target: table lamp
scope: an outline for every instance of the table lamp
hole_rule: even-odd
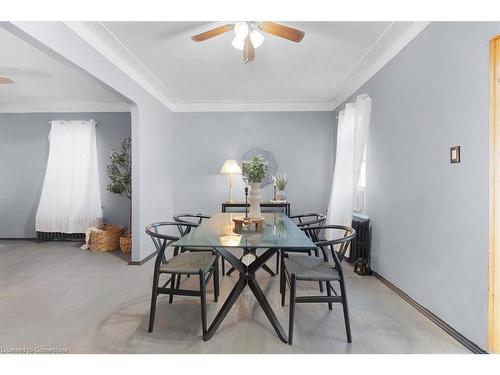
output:
[[[232,196],[232,176],[235,175],[241,175],[242,173],[241,169],[236,160],[226,160],[223,165],[221,169],[220,174],[224,175],[228,175],[229,199],[228,197],[227,203],[233,203]]]

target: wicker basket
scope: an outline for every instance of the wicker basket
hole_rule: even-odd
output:
[[[130,233],[128,233],[120,237],[119,241],[120,243],[120,249],[123,254],[131,253],[132,243],[132,237]]]
[[[90,237],[90,250],[94,252],[106,252],[113,251],[119,249],[120,245],[120,236],[122,235],[124,227],[120,225],[104,225],[98,229],[100,230],[92,230]]]

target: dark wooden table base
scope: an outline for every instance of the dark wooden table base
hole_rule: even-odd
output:
[[[262,269],[266,271],[270,276],[275,276],[276,274],[271,270],[267,264],[263,264],[262,267]],[[249,254],[254,254],[255,256],[255,250],[245,248],[243,254],[243,256],[239,259],[242,260],[242,258]],[[226,274],[228,276],[230,276],[235,270],[234,266],[233,268],[232,266]]]
[[[271,248],[267,250],[261,255],[255,258],[249,265],[245,265],[241,259],[239,259],[225,248],[215,248],[239,273],[239,279],[212,323],[203,338],[204,342],[210,340],[244,289],[248,285],[270,322],[282,342],[287,343],[287,337],[282,327],[255,278],[255,274],[257,270],[265,266],[265,262],[278,252],[279,248]],[[249,249],[247,254],[253,254]]]

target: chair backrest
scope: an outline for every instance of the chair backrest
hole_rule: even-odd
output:
[[[310,227],[315,226],[324,226],[326,219],[326,215],[318,213],[308,213],[306,214],[296,215],[290,216],[290,219],[294,220],[299,228],[310,238],[314,241],[313,237],[316,238],[319,236],[319,231],[310,229]]]
[[[338,268],[340,264],[344,258],[346,252],[349,248],[353,240],[356,236],[356,231],[350,227],[339,225],[325,225],[321,226],[312,226],[307,228],[311,230],[312,239],[316,246],[321,249],[325,261],[329,261],[330,255]],[[327,238],[334,238],[332,239],[319,239],[316,234],[321,232],[323,232]]]
[[[151,238],[158,252],[157,259],[157,263],[161,263],[162,258],[164,262],[166,259],[164,255],[167,248],[173,243],[183,236],[182,233],[188,233],[187,226],[190,229],[198,225],[188,223],[170,222],[158,222],[148,225],[145,230],[145,231]],[[172,234],[177,227],[180,235],[176,234]]]
[[[196,227],[200,225],[204,219],[208,219],[211,217],[200,213],[196,214],[186,213],[180,213],[182,214],[177,214],[173,216],[173,220],[178,223],[195,225],[194,226]],[[191,230],[192,226],[183,227],[181,226],[178,227],[179,231],[179,234],[182,236],[186,234]]]

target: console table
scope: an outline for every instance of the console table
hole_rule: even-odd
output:
[[[261,208],[284,208],[286,216],[290,216],[291,213],[290,204],[289,202],[280,203],[268,202],[261,202],[260,204]],[[223,213],[227,212],[227,208],[245,208],[245,206],[249,207],[250,205],[251,204],[246,204],[243,202],[235,202],[231,203],[225,202],[226,203],[222,203],[222,211]]]

